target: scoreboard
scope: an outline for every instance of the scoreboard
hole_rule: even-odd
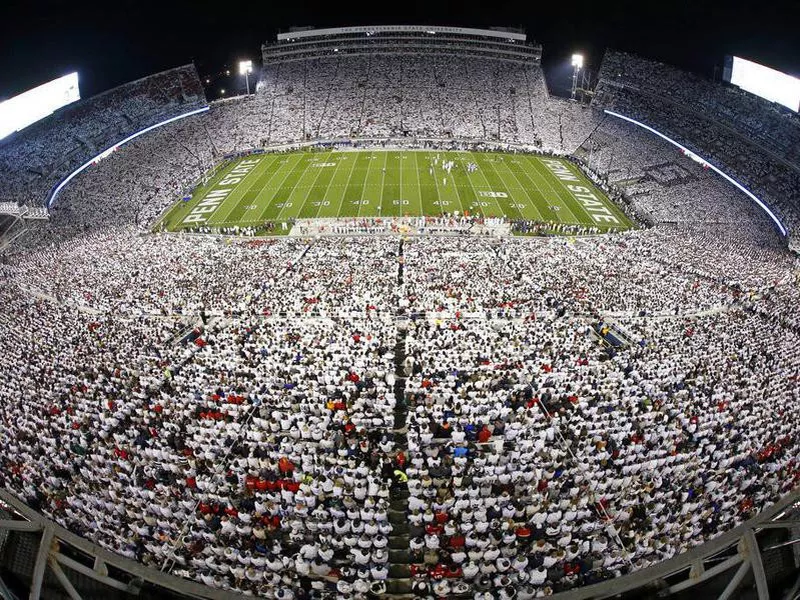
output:
[[[29,90],[0,103],[0,139],[22,129],[51,114],[56,110],[80,99],[77,71]]]
[[[787,107],[796,112],[800,111],[800,79],[751,61],[735,56],[727,56],[723,76],[726,81],[760,97]]]

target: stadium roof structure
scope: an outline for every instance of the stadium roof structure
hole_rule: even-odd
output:
[[[278,34],[276,41],[262,44],[262,64],[335,56],[389,54],[430,54],[480,57],[531,65],[540,64],[542,50],[540,45],[530,41],[523,30],[505,27],[493,27],[489,29],[422,25],[382,25],[315,29],[311,28],[294,28],[290,31]]]
[[[488,37],[505,40],[526,41],[527,37],[523,30],[499,27],[488,29],[438,26],[410,25],[385,25],[383,26],[361,26],[315,29],[306,29],[291,31],[277,34],[277,41],[292,41],[297,39],[314,38],[347,34],[361,34],[402,33],[453,34]]]

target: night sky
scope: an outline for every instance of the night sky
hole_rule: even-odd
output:
[[[598,68],[605,47],[630,51],[712,77],[726,54],[736,54],[800,76],[799,1],[666,2],[659,0],[608,2],[558,1],[492,2],[365,2],[284,0],[189,2],[110,0],[104,3],[0,0],[0,99],[8,97],[73,70],[79,71],[81,95],[87,97],[111,87],[167,68],[194,61],[202,77],[212,79],[207,91],[212,100],[224,86],[229,93],[244,82],[223,76],[227,64],[233,75],[235,61],[240,58],[259,59],[261,43],[292,25],[336,26],[343,25],[419,24],[484,27],[496,25],[526,28],[529,37],[545,45],[543,63],[550,85],[558,87],[569,72],[569,57],[574,50],[586,53],[589,68]]]

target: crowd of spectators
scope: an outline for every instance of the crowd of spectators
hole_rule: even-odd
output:
[[[470,592],[491,591],[496,597],[530,598],[621,575],[677,555],[750,517],[757,506],[771,502],[797,485],[796,388],[791,380],[774,377],[785,369],[797,369],[798,341],[781,331],[772,338],[775,352],[765,356],[758,350],[764,335],[765,321],[735,312],[687,320],[648,321],[640,345],[605,362],[579,324],[554,312],[533,320],[430,319],[416,324],[411,350],[418,362],[408,386],[414,411],[409,434],[412,546],[420,577],[419,589],[444,597],[465,580]]]
[[[347,57],[315,70],[311,60],[278,66],[253,98],[231,101],[137,139],[81,174],[64,190],[49,222],[38,224],[3,254],[0,264],[0,367],[5,376],[0,416],[0,483],[57,522],[115,553],[205,584],[267,598],[377,598],[396,586],[392,568],[405,561],[411,590],[420,597],[533,598],[622,575],[676,555],[744,521],[799,484],[800,424],[797,260],[743,195],[721,187],[713,175],[593,110],[545,98],[538,70],[474,65],[455,58],[406,59]],[[578,237],[474,236],[474,229],[504,224],[462,217],[329,223],[336,236],[254,238],[146,233],[156,218],[223,153],[240,151],[302,132],[320,135],[393,135],[407,120],[430,132],[490,138],[493,131],[551,149],[579,148],[579,158],[611,184],[636,191],[632,199],[658,223],[652,229]],[[594,331],[601,321],[628,331],[626,344],[610,349]],[[505,104],[469,117],[461,108],[496,101]],[[413,82],[418,93],[394,99],[393,91]],[[438,98],[429,118],[423,98]],[[408,407],[403,428],[394,418]],[[405,532],[398,533],[398,503]]]
[[[800,137],[800,120],[797,115],[735,88],[714,83],[665,65],[627,54],[609,51],[605,57],[592,103],[593,107],[610,109],[636,119],[672,137],[735,178],[770,205],[791,232],[797,227],[798,193],[800,186],[800,160],[796,154]]]
[[[795,165],[800,167],[800,118],[797,113],[781,105],[759,97],[734,85],[721,85],[700,76],[680,70],[669,65],[627,53],[608,50],[604,56],[601,76],[609,82],[617,82],[649,94],[667,97],[672,102],[689,106],[721,123],[750,137]]]
[[[677,554],[741,522],[796,485],[796,388],[782,373],[798,370],[800,351],[792,324],[769,313],[794,298],[794,262],[776,247],[757,247],[745,236],[714,245],[719,231],[663,226],[646,231],[569,240],[414,237],[401,244],[397,236],[259,240],[139,235],[126,229],[70,238],[48,252],[19,252],[3,268],[2,361],[9,398],[2,408],[3,483],[60,523],[115,552],[206,584],[279,598],[330,593],[380,594],[390,582],[387,513],[398,464],[408,479],[408,545],[413,589],[422,596],[534,597],[630,572]],[[398,455],[393,425],[397,315],[406,318],[407,448]],[[588,326],[598,316],[619,321],[635,342],[610,357]]]
[[[128,136],[156,123],[207,105],[205,95],[194,65],[186,65],[146,77],[120,86],[101,94],[64,107],[48,117],[0,141],[0,198],[27,204],[42,204],[53,186],[75,169]]]
[[[596,172],[605,183],[622,189],[634,212],[652,223],[684,223],[701,221],[715,223],[739,223],[744,213],[749,221],[757,221],[764,218],[763,212],[755,204],[731,201],[732,189],[728,182],[683,155],[679,149],[634,125],[611,116],[604,116],[597,127],[584,141],[576,152],[590,171]]]

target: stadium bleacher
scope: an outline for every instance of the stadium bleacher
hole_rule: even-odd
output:
[[[796,489],[800,476],[798,263],[763,214],[744,195],[642,130],[602,114],[609,106],[660,126],[760,186],[793,227],[796,195],[794,177],[773,177],[793,153],[741,155],[744,130],[760,144],[783,133],[774,115],[756,123],[750,97],[740,104],[710,84],[636,58],[609,52],[592,107],[549,97],[534,45],[511,57],[508,40],[492,51],[485,34],[454,32],[437,47],[424,31],[387,32],[374,43],[349,31],[267,45],[258,91],[139,137],[83,172],[65,187],[46,222],[36,222],[0,259],[0,368],[4,376],[4,400],[0,404],[0,484],[45,516],[107,550],[208,586],[268,598],[362,598],[409,594],[427,598],[529,599],[586,586],[645,569],[718,537]],[[594,176],[619,189],[655,226],[605,236],[474,236],[467,225],[437,222],[449,235],[401,235],[384,226],[372,237],[369,224],[343,223],[336,236],[252,237],[150,233],[159,215],[225,154],[314,139],[391,137],[438,138],[442,148],[458,139],[514,142],[577,156]],[[193,67],[180,67],[83,102],[0,144],[1,198],[16,202],[45,201],[48,189],[86,156],[130,132],[206,102]],[[611,357],[591,330],[599,322],[613,325],[604,335],[615,348]],[[674,106],[701,90],[696,116]],[[331,43],[353,45],[332,56]]]
[[[641,121],[671,136],[734,177],[759,196],[777,212],[788,229],[794,230],[797,225],[798,193],[800,186],[800,162],[796,153],[800,136],[800,117],[769,102],[734,88],[711,82],[663,64],[620,52],[608,51],[604,59],[592,103],[597,108],[611,109]]]
[[[128,136],[156,123],[208,104],[194,65],[186,65],[133,81],[91,98],[62,108],[52,115],[19,132],[4,139],[0,144],[0,198],[27,204],[42,204],[50,189],[73,170]]]

